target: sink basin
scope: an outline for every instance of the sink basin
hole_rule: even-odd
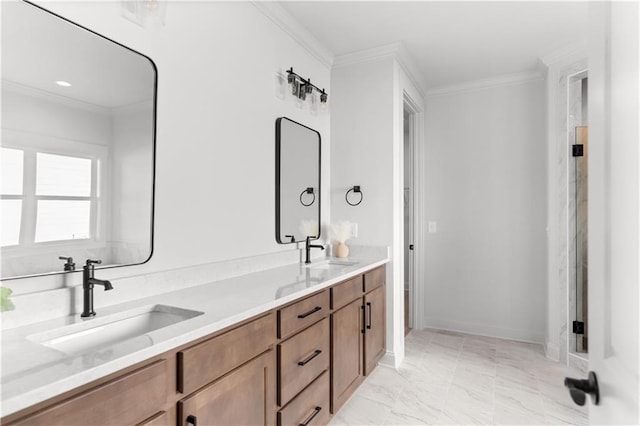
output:
[[[343,268],[349,266],[356,265],[358,262],[349,261],[333,260],[334,259],[326,261],[320,263],[312,264],[306,266],[311,269],[338,269]]]
[[[53,330],[26,337],[35,342],[70,355],[80,354],[122,343],[128,340],[137,338],[151,332],[203,314],[202,312],[163,305],[152,305],[101,317],[98,317],[79,323],[63,327]]]

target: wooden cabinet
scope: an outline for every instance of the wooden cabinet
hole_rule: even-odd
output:
[[[277,346],[278,354],[278,404],[281,408],[278,413],[278,422],[280,426],[293,424],[306,426],[326,424],[330,416],[330,396],[329,379],[330,357],[330,323],[329,319],[330,293],[328,289],[278,310],[278,327],[281,340]]]
[[[269,349],[275,342],[275,316],[272,312],[237,328],[178,352],[177,356],[178,374],[178,390],[186,395],[209,383],[247,361]]]
[[[178,406],[179,426],[188,426],[205,425],[209,426],[222,425],[273,425],[275,421],[275,398],[273,394],[275,389],[275,352],[271,350],[266,353],[252,360],[186,398],[179,401]]]
[[[268,314],[215,337],[177,352],[178,378],[178,391],[191,395],[178,401],[178,425],[271,425],[275,423],[276,407],[275,393],[276,381],[276,363],[274,350],[276,325],[274,312]]]
[[[329,373],[326,371],[290,402],[286,407],[279,411],[278,416],[278,422],[279,426],[300,425],[309,426],[326,425],[330,417],[329,390]]]
[[[384,354],[385,350],[385,286],[376,288],[364,297],[365,324],[363,338],[364,336],[364,373],[366,377],[375,367]]]
[[[332,414],[338,410],[372,370],[385,352],[385,270],[383,266],[253,318],[240,324],[207,336],[3,418],[2,425],[136,425],[141,426],[180,425],[184,426],[209,425],[298,425],[311,426],[327,424]]]
[[[329,320],[326,316],[324,319],[312,326],[278,345],[278,364],[279,378],[278,402],[281,407],[286,404],[323,372],[329,369],[330,344],[329,339]]]
[[[45,426],[60,425],[64,426],[81,425],[97,425],[136,424],[152,417],[164,408],[169,394],[167,360],[158,360],[127,374],[121,375],[101,385],[83,392],[75,396],[41,410],[14,422],[3,419],[3,424],[16,425],[40,425]]]
[[[364,278],[352,279],[339,284],[332,288],[332,305],[334,309],[331,316],[331,338],[332,346],[331,385],[332,392],[331,407],[332,413],[336,413],[363,380],[375,367],[385,351],[385,267],[380,267],[364,274]]]
[[[278,338],[284,339],[316,322],[329,314],[329,291],[326,290],[319,293],[294,303],[278,311]]]
[[[332,393],[331,412],[335,414],[363,380],[363,349],[362,328],[363,324],[362,317],[362,295],[331,315],[331,328],[332,332],[331,339],[332,354],[331,387]]]

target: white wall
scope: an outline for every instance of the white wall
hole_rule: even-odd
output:
[[[398,367],[404,356],[404,317],[403,215],[403,94],[408,93],[421,107],[422,96],[409,80],[407,73],[396,58],[395,53],[380,55],[372,54],[369,60],[366,52],[352,55],[356,60],[337,58],[338,63],[332,71],[332,87],[335,94],[332,104],[332,121],[331,125],[332,149],[331,161],[332,167],[331,181],[332,217],[335,221],[348,220],[358,224],[358,237],[352,240],[353,244],[391,247],[391,262],[387,265],[386,294],[386,337],[387,357],[382,361]],[[363,202],[356,207],[346,204],[345,193],[355,185],[360,185],[363,195]]]
[[[437,221],[437,233],[426,233],[426,249],[424,255],[426,278],[424,322],[426,326],[542,343],[545,329],[546,277],[546,186],[545,83],[539,79],[428,97],[426,103],[426,122],[425,179],[426,221]]]
[[[332,99],[328,68],[249,2],[167,2],[165,26],[155,24],[143,28],[121,17],[121,2],[73,2],[57,3],[42,1],[43,6],[150,57],[158,67],[158,93],[155,228],[154,255],[147,264],[100,271],[101,278],[112,279],[224,260],[295,249],[275,243],[275,118],[284,115],[319,131],[322,136],[323,185],[322,216],[325,222],[329,220],[330,202],[328,194],[330,145],[328,112],[312,116],[308,110],[297,109],[293,102],[277,99],[275,95],[276,72],[293,67],[300,74],[326,89]],[[63,285],[60,275],[7,283],[17,294],[28,286],[31,290]]]

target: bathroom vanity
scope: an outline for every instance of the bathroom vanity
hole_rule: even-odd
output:
[[[150,305],[159,313],[164,304],[179,305],[184,311],[197,313],[177,323],[146,333],[152,342],[145,345],[130,337],[130,353],[118,346],[120,342],[94,350],[81,348],[77,353],[60,354],[67,347],[45,348],[41,360],[30,359],[32,367],[18,374],[3,367],[3,425],[97,424],[194,425],[302,424],[307,425],[325,424],[373,369],[385,351],[385,258],[349,263],[318,262],[310,267],[290,265],[128,303],[121,307],[103,308],[95,319],[117,315],[118,310]],[[55,320],[4,332],[6,345],[3,349],[3,365],[39,344],[33,338],[60,328]],[[279,276],[278,283],[294,274],[298,280],[288,285],[267,284]],[[64,324],[68,328],[83,324]],[[40,384],[33,389],[28,382]]]

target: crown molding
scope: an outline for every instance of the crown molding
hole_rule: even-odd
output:
[[[475,91],[500,86],[506,86],[520,84],[532,81],[543,80],[546,76],[537,69],[536,70],[518,73],[507,74],[496,77],[475,80],[458,84],[446,85],[432,88],[427,91],[427,97],[432,97]]]
[[[586,40],[582,40],[568,45],[562,48],[555,50],[544,55],[539,58],[539,61],[547,67],[557,64],[562,65],[571,62],[575,62],[576,59],[587,58],[588,45]]]
[[[422,81],[417,78],[420,74],[416,65],[407,48],[401,42],[397,42],[369,49],[362,50],[334,57],[333,67],[334,69],[363,63],[372,62],[388,58],[392,58],[397,61],[411,82],[424,98],[425,92]]]
[[[25,96],[57,103],[63,105],[73,108],[103,114],[109,114],[111,109],[102,106],[57,94],[10,80],[6,79],[2,79],[2,90],[19,94]]]
[[[277,3],[270,1],[252,1],[251,3],[262,13],[299,44],[326,67],[331,68],[334,58],[334,54],[327,48],[289,13]]]
[[[333,68],[338,68],[363,63],[372,62],[387,58],[394,58],[400,55],[400,51],[402,50],[402,43],[398,42],[394,43],[341,55],[335,57],[333,63]]]

